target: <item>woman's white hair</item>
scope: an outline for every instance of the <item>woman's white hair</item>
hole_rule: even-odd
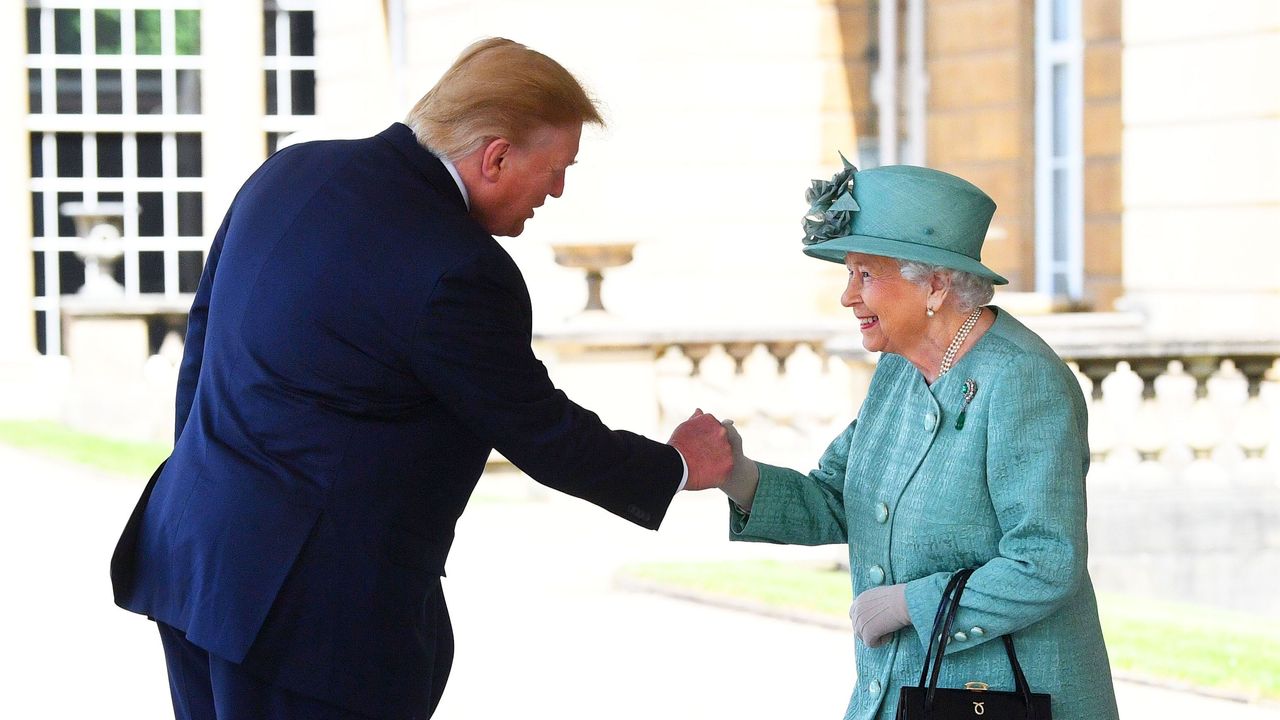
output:
[[[967,313],[975,308],[988,304],[994,296],[994,285],[992,281],[977,275],[956,269],[906,260],[899,260],[900,272],[903,278],[914,283],[927,285],[933,273],[940,273],[950,276],[951,288],[949,299],[961,313]]]

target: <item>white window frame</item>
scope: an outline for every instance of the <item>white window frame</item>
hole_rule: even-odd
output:
[[[201,0],[26,0],[25,9],[40,9],[41,53],[25,55],[28,68],[41,72],[41,112],[27,114],[27,131],[42,134],[43,177],[30,178],[30,193],[42,193],[43,237],[32,237],[32,253],[42,253],[44,294],[33,297],[33,311],[44,312],[45,354],[61,355],[63,293],[60,282],[59,253],[76,251],[82,240],[59,236],[58,193],[81,193],[85,202],[93,202],[100,193],[122,193],[125,206],[122,231],[124,292],[122,300],[161,312],[186,312],[194,293],[179,291],[179,252],[200,252],[202,260],[209,247],[209,227],[196,237],[178,235],[178,193],[186,192],[207,193],[204,177],[177,177],[176,135],[182,132],[203,135],[207,127],[203,114],[177,114],[176,72],[181,69],[205,70],[203,55],[178,55],[175,51],[174,10],[204,10]],[[95,46],[95,10],[161,10],[161,53],[143,56],[122,50],[135,46],[135,23],[121,20],[121,55],[98,55]],[[59,132],[83,134],[83,174],[74,178],[57,178],[56,137]],[[162,81],[162,113],[136,115],[136,69],[160,69]],[[96,137],[103,132],[123,135],[123,159],[122,178],[97,177]],[[122,75],[122,109],[119,115],[97,115],[96,70],[119,69]],[[54,10],[81,10],[80,54],[56,54],[55,45]],[[57,89],[55,75],[58,68],[82,71],[82,111],[77,114],[60,114],[56,112]],[[136,140],[139,133],[161,134],[163,164],[161,177],[141,178],[136,176]],[[165,210],[162,235],[151,237],[139,236],[138,193],[161,192]],[[163,252],[164,293],[141,293],[139,259],[140,252]]]
[[[268,57],[263,50],[264,71],[276,71],[276,114],[264,114],[264,128],[267,133],[283,136],[309,128],[314,121],[315,115],[298,115],[293,112],[292,101],[292,71],[305,70],[316,71],[318,50],[313,43],[314,53],[310,56],[293,55],[289,29],[289,14],[297,12],[311,12],[314,18],[317,13],[315,0],[263,0],[264,23],[266,11],[276,11],[274,32],[276,40],[276,54]],[[288,54],[280,52],[288,47]]]
[[[1081,0],[1037,0],[1035,52],[1036,72],[1035,95],[1035,220],[1036,291],[1075,301],[1083,297],[1084,194],[1083,189],[1084,154],[1083,149],[1083,49]],[[1066,103],[1055,112],[1053,79],[1056,68],[1064,70]],[[1055,205],[1055,174],[1058,170],[1064,174],[1065,212],[1060,218]],[[1064,38],[1053,38],[1053,14],[1056,9],[1062,12],[1066,25]],[[1054,137],[1059,131],[1065,140],[1061,154],[1055,154]],[[1057,232],[1060,226],[1065,253],[1060,256],[1056,251]],[[1057,276],[1065,276],[1065,288],[1057,287]]]

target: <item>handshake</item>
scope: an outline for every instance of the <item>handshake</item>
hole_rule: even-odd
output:
[[[681,453],[688,468],[688,477],[685,490],[721,489],[744,511],[750,510],[758,482],[758,468],[756,463],[743,454],[742,439],[731,419],[721,421],[697,408],[690,417],[675,429],[668,443]]]

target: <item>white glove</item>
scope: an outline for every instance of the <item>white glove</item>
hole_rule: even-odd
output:
[[[720,488],[744,512],[750,511],[759,480],[759,471],[756,462],[743,455],[743,441],[732,420],[726,419],[721,422],[727,432],[727,437],[733,456],[734,464],[727,480]]]
[[[874,587],[859,594],[852,603],[849,613],[856,635],[867,646],[873,648],[885,645],[896,631],[912,623],[907,606],[904,583]]]

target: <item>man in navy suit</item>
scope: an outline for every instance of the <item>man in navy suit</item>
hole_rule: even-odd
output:
[[[112,561],[116,603],[158,621],[177,717],[185,720],[287,718],[428,718],[443,692],[453,654],[452,634],[440,582],[455,525],[493,447],[536,480],[655,530],[677,490],[717,486],[733,464],[724,430],[714,417],[696,412],[664,444],[609,427],[554,387],[531,349],[531,301],[518,267],[492,236],[517,236],[547,197],[560,197],[585,122],[601,123],[597,110],[576,80],[554,60],[509,40],[489,39],[469,47],[405,120],[368,139],[304,143],[277,152],[243,184],[215,237],[191,311],[178,387],[175,448],[143,494]]]

